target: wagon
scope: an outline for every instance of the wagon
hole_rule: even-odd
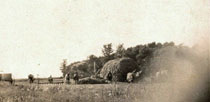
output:
[[[12,75],[11,73],[0,73],[0,81],[7,81],[12,83],[13,82]]]

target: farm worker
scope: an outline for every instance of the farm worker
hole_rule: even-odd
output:
[[[134,78],[134,74],[132,72],[128,72],[130,73],[127,73],[127,80],[129,83],[133,82]]]
[[[112,81],[112,74],[110,70],[107,76],[107,80]]]
[[[34,79],[34,77],[31,73],[30,75],[29,73],[28,78],[30,84],[33,83]]]
[[[65,79],[65,83],[68,84],[70,83],[70,73],[68,73],[67,75],[66,73]]]
[[[53,83],[53,79],[51,75],[50,74],[50,78],[49,76],[48,79],[49,83]]]
[[[73,78],[75,82],[75,84],[78,84],[79,79],[78,72],[75,72]]]

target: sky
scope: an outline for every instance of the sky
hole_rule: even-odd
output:
[[[39,77],[58,76],[62,75],[59,68],[63,59],[67,59],[68,64],[72,63],[72,62],[86,59],[88,55],[94,54],[98,56],[102,55],[101,50],[104,44],[112,43],[114,48],[119,44],[123,43],[126,48],[140,44],[145,44],[153,41],[162,43],[172,41],[178,44],[182,43],[191,47],[201,34],[208,34],[210,26],[210,1],[208,0],[0,0],[0,71],[13,73],[13,78],[25,78],[29,74],[39,75]]]

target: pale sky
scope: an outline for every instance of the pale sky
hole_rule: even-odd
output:
[[[192,45],[199,34],[205,34],[209,33],[210,23],[210,1],[208,0],[0,0],[0,71],[9,72],[13,73],[13,78],[20,78],[27,77],[27,75],[31,73],[35,75],[38,74],[42,77],[48,77],[49,75],[56,76],[61,76],[61,73],[59,69],[62,59],[67,59],[69,63],[85,59],[86,59],[89,54],[101,55],[101,50],[103,45],[109,43],[113,43],[114,47],[123,42],[125,47],[130,47],[139,44],[143,44],[155,41],[160,42],[173,41],[177,44],[183,43],[186,45]]]

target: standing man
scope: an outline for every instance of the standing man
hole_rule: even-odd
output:
[[[107,76],[107,80],[112,81],[112,74],[110,70]]]
[[[33,83],[34,79],[34,77],[31,73],[30,75],[29,73],[28,78],[30,84]]]
[[[70,84],[70,73],[66,74],[64,81],[65,84]]]
[[[49,83],[53,83],[53,79],[51,74],[49,78],[48,76],[48,79]]]

